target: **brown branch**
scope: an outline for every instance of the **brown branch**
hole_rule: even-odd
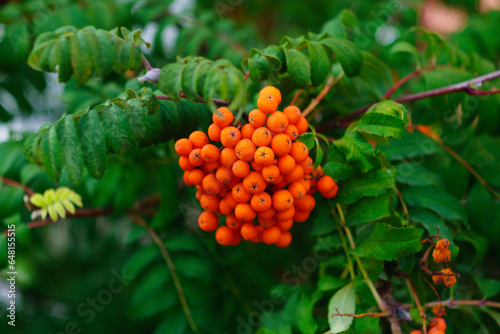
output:
[[[344,77],[344,72],[340,72],[342,73],[337,77],[330,76],[327,80],[325,86],[320,93],[316,98],[312,99],[310,103],[302,113],[302,117],[307,117],[322,100],[328,93],[333,86]]]
[[[418,309],[421,317],[423,321],[423,334],[427,334],[426,321],[426,315],[421,304],[417,294],[416,290],[412,281],[410,278],[405,279],[410,289],[410,293],[411,293],[414,299]]]
[[[375,312],[370,312],[358,314],[346,313],[340,313],[337,307],[334,309],[338,312],[337,313],[332,315],[332,317],[339,316],[346,316],[355,318],[372,317],[372,318],[389,317],[392,313],[393,312],[389,310],[382,312],[379,313]]]
[[[21,189],[30,197],[36,193],[32,190],[32,189],[21,183],[17,181],[1,176],[0,177],[0,182],[6,185],[17,188]]]
[[[224,101],[220,99],[214,98],[212,98],[212,100],[216,105],[221,106],[226,106],[230,105],[231,102],[229,101]],[[172,98],[171,98],[167,96],[156,96],[157,99],[162,100],[168,100],[172,101]],[[187,98],[184,93],[181,90],[180,95],[183,98]],[[199,102],[200,103],[208,103],[203,99],[201,98]]]
[[[439,88],[417,93],[406,95],[392,100],[401,103],[414,101],[436,96],[459,92],[464,92],[470,95],[487,95],[500,93],[500,89],[496,89],[488,91],[480,91],[471,87],[474,85],[480,85],[484,82],[492,80],[500,77],[500,70],[482,76],[459,83]],[[316,128],[320,132],[329,130],[333,128],[338,128],[340,124],[345,124],[362,115],[376,102],[375,102],[358,109],[349,114],[345,115]]]
[[[430,71],[435,69],[437,65],[431,65],[421,69],[417,69],[405,76],[396,82],[383,96],[384,99],[387,99],[391,97],[394,92],[396,92],[399,88],[412,79],[421,75],[422,73]]]
[[[303,89],[299,89],[294,96],[291,101],[289,105],[290,106],[295,105],[295,104],[302,93],[303,91]]]
[[[496,308],[500,308],[500,302],[488,301],[484,299],[482,300],[455,300],[449,299],[451,300],[441,301],[429,302],[424,305],[425,308],[434,307],[432,306],[439,305],[443,305],[452,308],[457,305],[472,306],[479,306],[477,307],[487,306]]]
[[[172,275],[172,279],[174,283],[180,301],[185,315],[192,330],[198,333],[198,329],[192,318],[190,310],[187,303],[183,289],[176,271],[176,269],[171,257],[163,243],[161,239],[151,226],[142,218],[135,214],[131,213],[129,215],[132,220],[139,225],[147,229],[148,232],[153,240],[157,245],[159,247],[163,257]]]

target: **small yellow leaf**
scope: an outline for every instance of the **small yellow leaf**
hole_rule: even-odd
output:
[[[54,202],[54,206],[59,216],[64,219],[66,216],[66,211],[60,201],[59,201],[55,203]]]
[[[71,202],[67,199],[63,199],[61,202],[69,213],[74,214],[75,212],[75,208],[72,202]]]
[[[44,196],[45,201],[47,205],[51,205],[55,200],[55,193],[54,189],[49,189],[45,191]]]
[[[49,205],[51,206],[48,206],[48,211],[49,215],[52,220],[52,221],[56,222],[58,219],[57,211],[56,210],[54,206],[53,205]]]
[[[41,208],[45,207],[47,204],[43,195],[39,193],[36,193],[30,197],[30,202],[34,205]]]
[[[44,219],[47,217],[47,208],[45,207],[41,209],[41,218]]]

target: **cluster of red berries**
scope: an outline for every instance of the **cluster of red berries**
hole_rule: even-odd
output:
[[[450,244],[448,239],[443,238],[438,240],[432,254],[434,261],[438,263],[445,262],[449,262],[451,259],[451,254],[449,248],[449,244]],[[433,274],[432,277],[434,284],[438,285],[442,283],[449,288],[453,287],[456,283],[457,279],[456,275],[450,268],[446,268],[441,270],[437,273]]]
[[[257,103],[258,108],[251,111],[248,116],[248,124],[232,126],[235,117],[229,109],[222,107],[213,115],[213,122],[208,129],[208,135],[200,131],[194,131],[189,137],[178,140],[175,144],[175,150],[180,155],[179,164],[184,171],[183,179],[188,186],[196,186],[197,190],[196,197],[205,211],[199,217],[199,227],[205,231],[216,231],[215,238],[221,245],[238,245],[242,239],[285,247],[290,244],[292,237],[289,231],[294,222],[305,222],[316,204],[313,195],[317,189],[324,197],[331,198],[336,195],[338,188],[332,177],[325,176],[320,166],[315,169],[308,149],[304,143],[295,140],[308,130],[308,123],[296,106],[286,107],[282,112],[277,110],[281,97],[280,90],[270,86],[261,90]],[[219,226],[219,219],[225,216],[225,225]]]
[[[447,327],[445,320],[441,317],[436,316],[436,317],[431,320],[429,326],[430,326],[428,331],[426,332],[429,334],[445,334],[445,331]],[[423,334],[421,330],[415,330],[410,333],[411,334]]]

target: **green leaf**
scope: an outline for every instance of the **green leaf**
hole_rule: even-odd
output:
[[[336,141],[333,143],[337,148],[345,157],[346,161],[353,165],[362,172],[365,173],[381,167],[381,161],[376,155],[372,144],[368,143],[364,137],[359,133],[355,131],[348,131],[341,139]]]
[[[128,118],[124,111],[116,105],[112,105],[101,111],[101,119],[104,131],[111,150],[112,152],[122,154],[129,150],[136,148],[134,140],[132,128]]]
[[[318,329],[318,325],[314,319],[313,314],[314,306],[319,296],[310,296],[303,292],[300,296],[296,310],[296,314],[298,325],[300,331],[305,334],[312,333],[316,333]]]
[[[124,266],[124,272],[128,275],[132,276],[136,276],[150,264],[154,259],[160,255],[158,247],[154,244],[150,244],[149,246],[143,247],[136,251],[133,255],[128,258]]]
[[[331,51],[335,54],[341,65],[343,70],[347,77],[353,77],[359,74],[363,66],[363,56],[361,50],[353,43],[345,39],[335,38],[329,38],[321,41],[322,44],[331,49]]]
[[[326,32],[333,37],[340,38],[348,38],[348,29],[352,30],[359,27],[359,23],[355,13],[348,9],[343,9],[339,14],[332,19],[328,21],[323,25],[322,32]]]
[[[401,138],[401,137],[406,126],[409,122],[408,112],[404,106],[391,100],[386,100],[373,105],[360,120],[356,127],[356,130],[364,134],[368,139],[380,144],[389,144],[389,138]]]
[[[402,193],[405,200],[411,206],[429,209],[445,219],[455,219],[463,221],[468,228],[468,221],[465,209],[460,202],[460,200],[441,189],[429,187],[410,187],[402,190]]]
[[[293,84],[299,88],[305,88],[311,81],[311,67],[309,61],[305,55],[301,51],[294,49],[285,49],[286,60],[287,66],[287,71]]]
[[[417,130],[412,133],[405,131],[400,139],[391,141],[389,145],[380,147],[380,148],[386,155],[389,161],[399,161],[409,159],[419,160],[442,151],[439,145],[432,139],[424,135]]]
[[[83,173],[83,154],[80,141],[78,137],[73,117],[71,116],[64,116],[62,120],[58,122],[57,133],[61,146],[63,159],[63,163],[68,173],[70,179],[74,184],[78,184],[81,180]]]
[[[328,75],[330,71],[330,61],[328,56],[324,48],[321,43],[313,41],[308,41],[308,47],[310,59],[311,69],[311,78],[312,86],[316,87],[320,85],[324,82]]]
[[[361,199],[355,203],[350,206],[345,217],[347,226],[351,226],[366,223],[382,219],[391,216],[392,214],[390,209],[391,195],[390,193],[386,193],[381,195],[373,197],[366,197]]]
[[[315,137],[313,133],[309,132],[308,132],[301,135],[297,138],[297,141],[304,143],[308,149],[308,150],[312,150],[314,148],[315,144]]]
[[[393,55],[399,53],[407,53],[415,57],[416,64],[416,68],[419,69],[421,68],[420,54],[419,53],[415,46],[405,41],[398,41],[392,46],[390,52],[389,50],[390,55]]]
[[[387,190],[395,187],[394,175],[392,175],[392,170],[377,170],[352,179],[339,185],[339,190],[337,195],[334,200],[339,203],[350,204],[354,203],[364,196],[376,196],[385,193]]]
[[[473,276],[473,277],[475,281],[482,293],[484,298],[490,298],[496,296],[500,291],[500,282],[499,280],[489,279],[479,278],[474,275]]]
[[[389,261],[395,260],[400,257],[412,254],[418,252],[422,247],[420,241],[423,231],[423,230],[412,227],[402,228],[397,228],[387,224],[381,223],[377,223],[370,234],[356,249],[352,250],[353,253],[361,257],[372,258],[380,260]]]
[[[106,139],[99,116],[95,110],[92,110],[82,116],[78,124],[78,134],[82,145],[83,157],[84,163],[90,175],[96,179],[101,179],[105,172],[107,163],[107,154]]]
[[[339,333],[344,331],[348,329],[351,325],[353,321],[353,317],[343,316],[333,316],[338,313],[355,313],[356,304],[356,300],[355,287],[354,283],[350,283],[335,293],[329,303],[328,312],[328,319],[330,327],[330,332],[335,333]]]
[[[346,180],[351,178],[355,176],[359,173],[355,167],[348,162],[344,154],[334,145],[330,145],[327,156],[327,163],[323,167],[325,174],[330,176],[337,180]]]
[[[419,223],[426,229],[428,233],[434,235],[439,230],[440,236],[446,238],[452,242],[452,234],[444,222],[437,216],[433,213],[424,209],[416,208],[411,209],[410,216],[410,220],[414,222]]]
[[[71,58],[71,63],[77,85],[79,86],[88,81],[92,75],[92,68],[93,66],[90,52],[85,35],[81,30],[77,30],[76,34],[72,34],[69,39],[70,50]]]
[[[379,327],[380,318],[362,317],[364,318],[356,318],[354,321],[354,333],[357,334],[378,334],[379,330],[378,331]]]
[[[404,163],[395,164],[394,166],[398,172],[396,177],[396,181],[400,183],[415,186],[442,186],[442,182],[438,175],[432,172],[422,165],[420,164],[408,162],[402,162]]]
[[[328,275],[324,275],[319,277],[318,284],[318,289],[321,291],[329,291],[337,289],[344,286],[346,284],[346,280],[335,276]]]
[[[180,94],[182,89],[182,71],[186,68],[186,64],[177,62],[178,63],[174,63],[166,65],[162,68],[158,80],[158,86],[160,90],[174,101],[181,101],[182,99]]]
[[[315,169],[316,168],[320,165],[322,161],[324,156],[323,149],[322,149],[318,139],[319,138],[315,137],[316,146],[316,156],[314,164]]]

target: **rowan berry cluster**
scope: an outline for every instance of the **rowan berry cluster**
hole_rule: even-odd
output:
[[[269,86],[260,91],[256,109],[249,112],[247,124],[233,126],[234,116],[229,109],[222,107],[213,115],[213,122],[208,129],[208,135],[200,131],[194,131],[189,137],[178,140],[175,144],[175,150],[180,155],[179,164],[184,171],[183,179],[188,186],[196,186],[197,190],[196,197],[205,211],[199,217],[199,227],[205,231],[215,231],[216,240],[223,245],[238,245],[242,239],[285,247],[290,244],[292,237],[289,231],[295,222],[303,222],[307,220],[316,203],[313,194],[318,190],[324,197],[331,198],[336,195],[338,188],[332,177],[325,176],[320,166],[315,169],[306,144],[295,140],[308,130],[308,123],[296,106],[286,107],[282,112],[277,110],[281,97],[280,90]],[[219,222],[224,219],[226,223],[219,226]]]
[[[441,317],[436,316],[436,317],[431,320],[429,326],[430,326],[428,331],[426,332],[429,334],[444,334],[447,327],[445,320]],[[423,334],[421,330],[415,330],[410,333],[411,334]]]
[[[449,262],[451,259],[451,254],[449,248],[449,240],[444,238],[440,238],[437,242],[432,254],[434,261],[438,263],[445,262]],[[456,275],[450,268],[440,270],[438,273],[432,275],[433,282],[437,285],[444,283],[445,286],[449,288],[453,287],[456,283],[457,280]]]

